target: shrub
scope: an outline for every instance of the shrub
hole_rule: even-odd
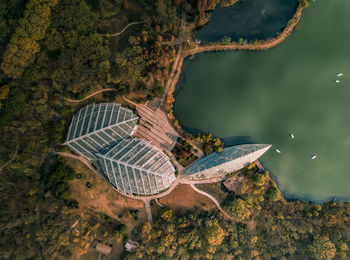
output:
[[[71,192],[68,184],[66,181],[70,180],[75,178],[75,174],[73,169],[67,165],[64,164],[60,162],[50,174],[47,181],[47,188],[52,191],[52,192],[55,197],[62,198],[68,198],[71,194]]]
[[[211,144],[209,143],[205,143],[203,146],[205,155],[208,155],[212,153],[213,152],[213,148]]]
[[[308,0],[299,0],[299,4],[300,4],[303,9],[304,7],[304,9],[309,7],[309,3]]]
[[[120,238],[125,234],[127,233],[127,226],[125,224],[121,224],[117,226],[113,229],[113,236],[116,238]]]
[[[231,37],[225,36],[221,39],[221,43],[224,45],[230,44],[231,42]]]
[[[152,91],[153,95],[157,95],[161,94],[164,90],[165,89],[161,86],[159,86],[152,89]]]
[[[270,200],[274,201],[278,201],[281,197],[281,195],[279,189],[278,189],[275,187],[271,186],[268,190],[267,192],[267,196]]]

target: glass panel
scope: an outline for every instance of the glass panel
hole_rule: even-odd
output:
[[[163,180],[165,187],[169,187],[170,185],[168,178],[165,178],[164,176]]]
[[[102,132],[104,131],[101,131],[95,134],[97,135],[106,142],[109,143],[113,142],[114,140],[112,139],[104,133]]]
[[[132,129],[127,126],[127,125],[123,123],[124,124],[120,124],[119,127],[123,129],[129,136],[130,134],[132,130]]]
[[[107,156],[111,158],[119,152],[126,146],[128,145],[129,141],[130,140],[122,140],[116,144],[110,151],[106,153]]]
[[[106,177],[107,179],[108,177],[106,166],[103,158],[100,158],[100,163],[102,170],[103,173]]]
[[[83,126],[83,130],[81,135],[85,135],[87,132],[88,125],[91,118],[92,114],[93,105],[89,105],[88,107],[87,114],[85,118],[84,124]]]
[[[139,193],[143,195],[145,192],[143,186],[142,180],[141,173],[138,169],[134,169],[135,174],[136,178],[136,184],[139,190]]]
[[[145,146],[143,144],[140,148],[141,151],[132,159],[129,163],[133,165],[144,156],[148,153],[149,150],[147,148],[141,149]]]
[[[113,125],[117,123],[117,119],[118,113],[120,107],[119,105],[115,105],[113,110],[112,112],[111,121],[111,125]]]
[[[111,128],[113,129],[113,130],[119,134],[122,138],[127,137],[127,134],[118,127],[120,126],[115,126]]]
[[[128,110],[126,112],[125,120],[127,120],[131,119],[131,117],[132,111]]]
[[[104,147],[105,143],[104,141],[95,134],[91,134],[90,137],[91,138],[97,143],[102,147],[100,148]]]
[[[118,121],[119,122],[120,122],[124,121],[125,111],[125,109],[121,107],[120,110]]]
[[[154,194],[158,193],[158,190],[155,182],[155,178],[154,175],[150,174],[149,175],[151,183],[151,185],[153,193]]]
[[[116,182],[114,176],[111,162],[108,160],[106,160],[106,162],[108,173],[110,178],[109,178],[111,183],[115,186],[116,186]]]
[[[159,176],[155,176],[157,184],[159,191],[166,189],[165,188],[162,182],[162,178]]]
[[[175,171],[172,165],[170,165],[168,169],[163,173],[163,175],[168,176],[170,176],[175,173]]]
[[[113,159],[118,160],[120,159],[134,148],[134,144],[136,144],[140,141],[136,139],[135,139],[130,142],[129,142],[128,146],[121,151],[115,156],[114,155]],[[124,162],[124,159],[123,160]]]
[[[146,172],[142,171],[142,178],[144,183],[145,189],[145,191],[147,195],[151,194],[151,191],[149,181],[147,176],[149,175]]]
[[[95,152],[97,151],[93,148],[95,147],[91,147],[83,140],[77,140],[76,143],[77,143],[81,146],[88,152]]]
[[[78,154],[82,154],[83,153],[80,149],[80,148],[75,145],[74,143],[70,143],[69,145],[68,143],[68,147],[73,151]]]
[[[115,179],[117,183],[118,188],[122,191],[125,192],[123,186],[122,179],[121,181],[121,176],[119,170],[118,164],[115,162],[113,162],[114,171],[115,175]]]
[[[127,162],[128,161],[136,155],[144,146],[140,145],[139,145],[141,141],[142,140],[136,140],[138,141],[133,144],[133,149],[131,150],[130,151],[123,159],[124,162]]]
[[[96,122],[99,108],[100,107],[95,105],[92,115],[92,117],[88,132],[91,133],[94,129]]]
[[[72,140],[73,138],[76,125],[77,119],[78,119],[78,115],[75,115],[72,120],[71,126],[72,124],[71,130],[69,134],[68,140]]]
[[[96,141],[95,143],[92,138],[88,137],[84,137],[83,140],[89,144],[89,145],[93,147],[97,150],[101,148],[101,146],[97,144],[96,145]]]
[[[97,122],[97,126],[96,126],[95,130],[101,129],[102,125],[103,118],[105,114],[106,104],[102,104],[100,109]]]
[[[126,193],[131,194],[130,188],[130,184],[128,179],[127,177],[127,173],[124,165],[120,164],[119,164],[121,172],[121,176],[123,180]]]
[[[110,110],[112,109],[107,109],[106,114],[103,125],[103,127],[107,127],[109,124],[110,119],[112,111]]]
[[[115,139],[119,139],[122,138],[113,131],[114,130],[109,129],[105,129],[104,131],[110,136],[114,138]]]
[[[158,153],[156,156],[151,159],[152,160],[147,163],[142,167],[146,169],[150,169],[154,170],[161,166],[161,164],[159,164],[160,159],[163,157],[161,153]],[[154,167],[155,166],[157,167]]]
[[[132,120],[134,121],[130,121],[125,123],[130,129],[134,129],[135,126],[137,122],[136,120]]]
[[[145,148],[147,155],[142,158],[138,163],[137,161],[137,165],[141,167],[144,167],[144,164],[148,162],[152,157],[156,155],[157,151],[154,149],[151,150],[151,147],[146,147],[148,148]]]
[[[87,107],[83,107],[85,108],[82,108],[79,118],[77,122],[77,125],[74,137],[77,138],[79,135],[80,137],[80,132],[82,128],[83,119],[85,118],[84,116],[87,109]]]
[[[83,149],[83,148],[76,144],[77,143],[71,142],[73,143],[68,144],[73,147],[76,151],[77,152],[80,154],[85,155],[89,155],[87,156],[91,157],[91,154]]]
[[[127,169],[129,177],[130,183],[132,188],[132,192],[135,194],[138,194],[138,191],[136,187],[136,181],[131,167],[129,166],[128,165]]]

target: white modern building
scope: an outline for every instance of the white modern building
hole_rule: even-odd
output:
[[[107,148],[96,157],[98,157],[103,171],[111,184],[123,193],[131,195],[147,196],[157,194],[166,189],[176,180],[175,173],[175,169],[168,157],[160,150],[147,141],[131,137],[119,141],[115,144]]]
[[[186,169],[184,173],[188,179],[193,180],[209,179],[211,178],[224,176],[225,175],[239,170],[243,168],[263,155],[271,146],[267,144],[244,144],[230,147],[223,149],[221,153],[215,152],[207,156],[202,158],[196,162]]]
[[[80,109],[74,116],[67,132],[67,136],[64,144],[77,153],[96,163],[101,169],[97,171],[102,174],[105,179],[119,191],[127,195],[148,196],[158,194],[170,187],[176,179],[175,174],[176,170],[167,155],[148,141],[132,137],[137,128],[138,118],[132,111],[116,103],[94,103]],[[186,169],[184,173],[188,179],[193,180],[207,179],[224,175],[241,169],[264,154],[272,146],[263,144],[245,144],[226,148],[220,153],[213,153],[199,160]]]
[[[82,108],[73,116],[72,121],[68,129],[66,140],[63,144],[66,145],[75,152],[89,159],[97,159],[96,154],[103,149],[118,140],[131,136],[136,131],[138,118],[131,110],[123,107],[117,103],[93,103]]]

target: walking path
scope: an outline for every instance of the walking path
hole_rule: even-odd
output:
[[[95,170],[91,165],[90,163],[85,157],[77,155],[67,152],[55,152],[55,154],[66,157],[78,160],[88,167],[91,170],[95,172]]]
[[[83,98],[84,99],[79,99],[77,100],[63,97],[64,100],[72,103],[78,103],[88,99],[91,98],[91,97],[103,92],[112,91],[116,91],[116,89],[111,88],[107,88],[105,89],[99,90]]]
[[[155,199],[155,202],[162,208],[166,207],[165,206],[161,204],[158,200],[159,199]]]
[[[183,44],[180,44],[176,59],[175,60],[173,65],[172,70],[169,77],[166,85],[165,88],[162,100],[163,102],[166,97],[168,93],[169,88],[172,86],[175,78],[178,73],[177,69],[179,68],[179,64],[181,61]],[[182,28],[184,27],[185,19],[185,13],[186,12],[182,11],[181,18],[181,23],[180,28]],[[183,43],[183,39],[179,38],[178,40],[182,42],[180,43]],[[180,67],[181,68],[182,64]],[[176,81],[177,83],[177,80]]]
[[[144,23],[143,21],[138,21],[140,22],[134,22],[130,23],[124,27],[121,31],[113,34],[102,34],[106,36],[107,35],[111,36],[112,37],[119,36],[121,34],[131,26],[134,25]]]
[[[152,226],[153,223],[152,213],[151,211],[150,204],[150,200],[144,200],[145,207],[147,215],[148,221]]]
[[[233,217],[232,217],[225,212],[221,207],[219,202],[211,195],[197,188],[196,188],[194,184],[190,184],[190,185],[194,191],[195,190],[198,194],[199,193],[207,197],[212,200],[217,207],[223,214],[226,217],[231,220],[234,220]]]

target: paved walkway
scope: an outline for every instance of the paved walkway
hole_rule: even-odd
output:
[[[145,208],[147,215],[148,221],[152,226],[153,222],[152,214],[151,210],[150,205],[150,200],[144,200]]]

